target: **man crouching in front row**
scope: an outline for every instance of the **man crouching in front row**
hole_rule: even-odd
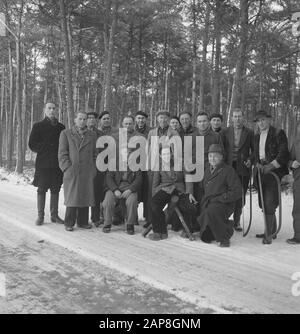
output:
[[[214,240],[218,242],[220,247],[230,247],[230,239],[234,233],[233,225],[228,219],[233,213],[236,201],[240,199],[242,195],[242,190],[240,180],[232,166],[226,165],[223,161],[223,154],[222,147],[217,144],[210,145],[208,154],[209,166],[206,170],[202,181],[204,190],[204,196],[201,205],[201,215],[197,218],[200,225],[200,236],[202,241],[209,243]]]

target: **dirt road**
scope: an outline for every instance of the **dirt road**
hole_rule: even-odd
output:
[[[76,230],[70,234],[64,231],[63,226],[47,223],[39,228],[33,224],[36,216],[35,189],[30,186],[14,185],[5,181],[0,183],[0,234],[4,234],[2,225],[12,224],[17,230],[24,230],[45,242],[40,244],[35,242],[35,248],[32,266],[40,269],[37,275],[48,281],[52,277],[58,277],[57,282],[76,280],[75,288],[69,283],[59,290],[60,284],[55,285],[55,281],[46,287],[53,305],[43,306],[42,310],[55,312],[60,310],[71,311],[68,306],[74,302],[73,311],[83,312],[83,307],[75,302],[83,291],[82,284],[92,267],[87,260],[115,269],[133,278],[127,282],[140,281],[165,291],[202,308],[213,309],[218,312],[257,313],[300,313],[300,297],[294,297],[291,292],[293,282],[291,278],[294,272],[300,272],[300,248],[296,246],[288,246],[284,240],[292,234],[291,224],[285,223],[278,239],[271,245],[264,247],[254,234],[261,231],[263,223],[259,210],[254,212],[254,224],[249,236],[243,239],[239,233],[233,237],[231,249],[221,249],[215,244],[209,245],[196,241],[183,240],[178,234],[170,233],[169,239],[159,242],[153,242],[143,239],[140,234],[129,236],[125,234],[122,227],[115,227],[109,235],[103,234],[99,228],[88,231]],[[51,255],[53,244],[61,246],[74,253],[72,261],[61,257],[62,261],[50,262],[50,269],[47,270],[47,262],[41,261],[39,247],[43,249],[44,259]],[[6,244],[1,252],[12,252],[12,257],[21,260],[31,259],[31,245],[28,250],[23,242],[25,253],[19,253],[14,241],[10,241],[10,248]],[[89,291],[95,292],[94,287],[102,282],[100,269],[92,275]],[[84,311],[96,310],[105,311],[105,302],[93,307],[96,301],[93,297]],[[64,290],[72,298],[60,306],[55,301],[56,290],[63,301]],[[290,217],[292,201],[284,197],[285,204],[283,217]],[[130,304],[123,308],[113,303],[106,310],[120,312],[128,308]],[[119,285],[117,279],[108,296],[117,294],[121,291],[114,288]],[[160,300],[153,308],[160,312],[165,302]],[[34,276],[34,270],[30,265],[23,270]],[[78,274],[64,273],[67,267]],[[9,269],[8,254],[3,264]],[[23,298],[30,298],[31,294],[24,293]],[[63,216],[64,208],[61,202],[60,210]],[[78,255],[86,259],[77,261]],[[22,295],[23,288],[15,292]],[[138,311],[139,307],[135,307],[132,312]],[[29,289],[33,289],[35,282]],[[64,251],[58,253],[64,255]],[[72,297],[72,291],[76,294]],[[76,267],[78,261],[80,265]],[[38,310],[33,308],[33,312]]]

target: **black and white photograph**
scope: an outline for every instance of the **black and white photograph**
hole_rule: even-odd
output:
[[[271,314],[300,314],[300,1],[294,0],[0,0],[0,315],[50,314],[97,315],[95,328],[133,333],[140,329],[200,329],[208,315]]]

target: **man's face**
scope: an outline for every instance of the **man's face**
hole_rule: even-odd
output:
[[[166,128],[164,127],[168,126],[169,117],[166,115],[159,115],[157,118],[158,125],[162,128]]]
[[[232,117],[233,126],[237,128],[240,128],[243,124],[243,115],[241,111],[234,111]]]
[[[130,117],[126,117],[123,119],[122,126],[122,127],[127,129],[128,132],[132,132],[130,131],[134,130],[134,122],[132,118]]]
[[[105,128],[105,127],[109,127],[111,124],[111,120],[110,115],[106,114],[101,118],[100,122],[101,126]]]
[[[55,104],[51,103],[47,103],[45,106],[45,114],[48,118],[52,119],[56,118],[57,114],[56,113],[56,109]]]
[[[223,159],[223,155],[219,153],[215,152],[211,152],[213,153],[209,153],[208,156],[209,163],[212,167],[216,168],[215,167],[221,163]]]
[[[171,119],[170,122],[170,127],[174,130],[178,130],[180,126],[180,125],[177,119]]]
[[[213,130],[217,130],[217,129],[221,128],[222,122],[220,118],[219,117],[216,117],[212,118],[210,122],[211,124],[211,126]]]
[[[200,131],[204,131],[209,127],[209,123],[208,116],[204,115],[201,115],[197,117],[197,126]]]
[[[87,124],[88,128],[98,127],[97,126],[97,120],[95,116],[93,115],[88,115],[87,120]]]
[[[146,122],[146,117],[141,115],[137,115],[135,119],[136,123],[139,128],[143,128],[145,126]]]
[[[187,129],[191,124],[191,118],[189,114],[182,114],[180,117],[180,121],[181,125],[183,128],[183,129]]]
[[[262,117],[258,119],[257,123],[260,130],[261,131],[267,130],[270,127],[271,119],[267,117]]]
[[[74,121],[75,121],[75,125],[79,128],[82,129],[86,127],[87,123],[87,115],[84,113],[78,113],[77,116]]]

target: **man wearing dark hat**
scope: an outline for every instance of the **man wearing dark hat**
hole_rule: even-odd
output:
[[[147,120],[148,116],[147,113],[146,113],[142,111],[138,111],[136,114],[135,119],[135,131],[139,134],[143,135],[146,139],[148,136],[148,134],[150,130],[149,126],[147,124]]]
[[[192,153],[195,158],[196,154],[196,136],[203,136],[204,140],[204,170],[209,167],[208,158],[208,150],[211,144],[219,144],[223,148],[221,137],[219,133],[213,131],[210,126],[208,113],[203,112],[197,114],[197,127],[192,135]],[[197,201],[200,203],[203,195],[203,190],[201,186],[203,184],[198,182],[199,183],[194,183],[194,195]]]
[[[218,144],[212,144],[209,148],[208,153],[209,167],[205,170],[204,177],[202,182],[204,191],[204,195],[201,202],[202,209],[200,217],[198,219],[200,226],[200,236],[202,241],[209,243],[214,240],[218,242],[220,247],[230,247],[230,239],[233,234],[233,228],[232,224],[228,219],[233,212],[235,203],[241,196],[241,186],[240,181],[233,167],[226,165],[223,161],[223,148]]]
[[[35,173],[33,183],[33,185],[37,187],[37,201],[38,217],[36,221],[36,225],[42,225],[44,221],[44,213],[46,197],[46,193],[49,188],[51,192],[50,203],[51,222],[54,222],[63,224],[63,220],[58,215],[58,210],[59,194],[63,179],[63,175],[59,167],[58,160],[58,150],[60,133],[65,129],[64,125],[58,122],[56,108],[54,103],[46,103],[44,108],[45,118],[41,121],[34,124],[30,135],[28,144],[30,149],[37,154],[35,165]]]
[[[181,136],[190,135],[197,129],[192,125],[192,115],[190,112],[186,111],[181,113],[180,112],[179,118],[182,129],[181,130]]]
[[[213,131],[219,133],[222,129],[223,116],[222,115],[217,113],[213,113],[210,117],[210,124]]]
[[[288,141],[285,132],[281,129],[277,129],[271,125],[271,117],[264,109],[257,112],[255,120],[257,123],[259,131],[254,138],[254,152],[256,167],[260,169],[262,177],[262,195],[259,191],[259,204],[261,208],[261,196],[263,196],[265,210],[266,224],[265,233],[256,235],[257,238],[263,238],[263,244],[271,244],[272,240],[271,235],[276,231],[277,226],[275,213],[279,203],[277,183],[274,177],[269,174],[272,170],[281,179],[284,175],[288,174],[288,170],[287,166],[289,161]],[[257,176],[254,180],[257,181]]]
[[[242,212],[243,204],[245,204],[246,194],[250,178],[250,168],[253,162],[254,156],[254,135],[253,131],[244,125],[244,121],[243,114],[241,109],[234,109],[232,116],[232,125],[220,132],[224,146],[225,154],[225,162],[235,169],[240,178],[243,190],[243,199],[239,199],[236,203],[233,216],[234,220],[234,229],[237,231],[242,231],[240,224],[240,219]]]

